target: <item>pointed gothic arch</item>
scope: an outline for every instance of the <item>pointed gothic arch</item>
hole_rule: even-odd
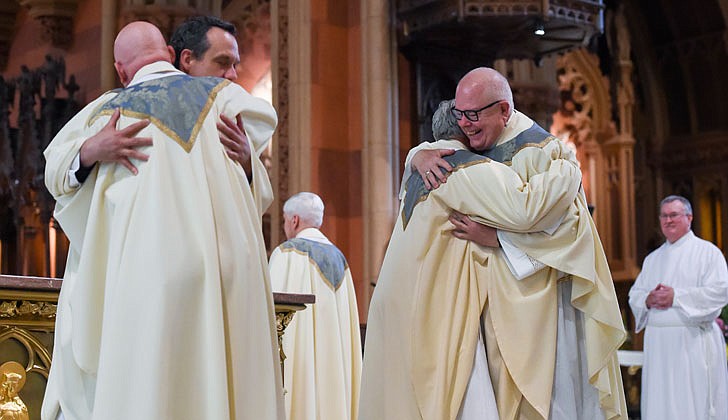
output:
[[[609,88],[609,81],[600,70],[598,58],[584,49],[578,49],[560,57],[557,63],[562,103],[560,110],[554,115],[553,131],[575,147],[581,166],[588,203],[594,208],[594,216],[615,280],[633,280],[639,272],[635,260],[634,181],[633,158],[634,141],[631,124],[633,100],[632,86],[628,76],[631,72],[631,62],[627,59],[620,60],[620,67],[627,75],[622,77],[617,87],[618,118],[621,123],[618,130],[612,114],[612,98]]]

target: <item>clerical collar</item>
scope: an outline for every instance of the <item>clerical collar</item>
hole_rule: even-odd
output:
[[[522,132],[530,128],[534,122],[529,117],[513,108],[513,111],[507,122],[505,127],[498,138],[495,144],[497,146],[509,141]]]
[[[684,235],[679,238],[679,239],[672,243],[667,240],[666,241],[667,245],[672,247],[681,245],[682,244],[686,242],[687,242],[688,238],[691,238],[695,236],[692,230],[688,230]]]
[[[160,61],[151,63],[144,66],[138,70],[127,87],[135,85],[146,81],[178,74],[184,74],[173,66],[171,63],[163,61]]]
[[[313,240],[313,241],[328,244],[332,244],[328,238],[318,229],[314,228],[305,228],[298,233],[295,237],[298,238]]]

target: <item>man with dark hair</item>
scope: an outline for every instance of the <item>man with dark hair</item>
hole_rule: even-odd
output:
[[[170,39],[170,45],[175,51],[174,66],[192,76],[209,76],[225,78],[234,82],[237,78],[236,66],[240,63],[238,44],[235,37],[236,29],[233,24],[213,16],[195,16],[186,20],[175,30]],[[250,163],[251,146],[242,128],[242,122],[229,120],[223,116],[218,126],[221,141],[225,147],[229,156],[241,164],[250,178],[252,174]],[[259,156],[268,144],[267,140],[259,144],[253,144],[252,149]]]
[[[234,82],[238,78],[234,67],[240,62],[237,42],[235,38],[236,29],[233,24],[211,16],[197,16],[188,19],[178,27],[171,38],[171,46],[174,50],[174,66],[192,76],[203,76],[222,77]],[[254,189],[257,201],[261,201],[266,208],[272,199],[272,195],[258,196],[270,190],[267,174],[254,167],[254,159],[251,159],[251,146],[243,128],[243,123],[239,115],[235,121],[221,115],[217,126],[221,143],[229,157],[241,165],[249,180],[262,185]],[[116,120],[112,118],[107,126],[94,136],[94,140],[108,150],[114,161],[121,164],[134,174],[138,171],[129,158],[144,160],[149,157],[136,150],[148,143],[149,139],[134,137],[147,124],[143,121],[130,126],[123,130],[116,130]],[[77,162],[72,167],[70,177],[72,184],[82,184],[93,167],[85,167]],[[267,146],[270,139],[263,139],[252,145],[258,157]],[[260,173],[259,179],[255,179],[254,173]]]
[[[175,54],[174,66],[192,76],[212,76],[226,78],[233,81],[237,78],[235,67],[240,62],[237,42],[235,38],[236,30],[234,25],[213,16],[196,16],[188,19],[177,28],[170,39],[170,45],[174,48]]]

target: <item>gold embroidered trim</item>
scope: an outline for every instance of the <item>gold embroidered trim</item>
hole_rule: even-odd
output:
[[[464,169],[477,164],[485,163],[489,163],[492,159],[485,157],[484,158],[468,162],[462,163],[453,167],[451,174],[453,174],[459,170]],[[429,190],[427,193],[419,197],[415,203],[412,208],[412,213],[414,213],[414,209],[417,205],[426,200],[429,196]],[[405,218],[404,208],[401,215],[403,226],[403,230],[405,230],[408,224],[409,220]],[[405,192],[406,194],[406,187]]]
[[[217,85],[212,89],[204,106],[199,114],[196,122],[191,131],[190,138],[186,142],[171,129],[154,116],[121,108],[121,114],[127,117],[139,119],[147,119],[161,131],[174,141],[188,153],[190,152],[196,142],[197,136],[211,107],[214,102],[219,91],[231,83],[229,80],[224,80]],[[99,117],[107,115],[112,115],[115,110],[109,109],[100,112],[90,119],[88,123],[89,128]],[[100,107],[106,104],[101,104]]]
[[[526,143],[520,146],[515,152],[513,156],[517,155],[519,152],[528,147],[534,147],[543,148],[550,142],[555,140],[559,140],[556,136],[550,135],[543,140],[539,143]],[[512,166],[512,159],[507,161],[501,162],[507,166]]]

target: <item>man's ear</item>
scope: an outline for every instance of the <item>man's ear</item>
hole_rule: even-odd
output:
[[[176,54],[174,49],[172,46],[168,45],[167,47],[170,57],[170,62],[173,63],[175,62]]]
[[[188,74],[191,67],[191,63],[193,59],[192,55],[192,51],[188,49],[184,49],[180,52],[179,69]]]
[[[291,223],[294,230],[299,228],[300,223],[300,219],[298,215],[295,215],[291,216]]]
[[[130,81],[128,77],[125,70],[121,64],[117,62],[114,62],[114,66],[120,81],[125,88]]]
[[[499,103],[499,106],[501,111],[501,115],[505,124],[507,123],[509,115],[511,114],[511,108],[510,104],[506,101],[502,101],[504,102]]]

